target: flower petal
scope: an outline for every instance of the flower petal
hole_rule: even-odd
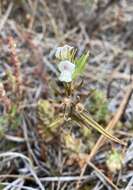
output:
[[[59,75],[59,80],[63,82],[71,82],[72,80],[72,74],[69,72],[61,72],[60,77]]]
[[[67,60],[65,61],[61,61],[58,66],[58,67],[61,73],[62,72],[68,72],[73,73],[75,69],[75,64],[74,64],[71,62]]]

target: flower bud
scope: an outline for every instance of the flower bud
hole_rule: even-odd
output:
[[[68,46],[70,45],[66,45],[62,47],[58,47],[56,50],[56,54],[55,52],[56,59],[57,58],[61,60],[70,60],[71,58],[71,53],[74,48],[75,47]]]

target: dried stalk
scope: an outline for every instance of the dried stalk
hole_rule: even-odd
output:
[[[14,67],[14,69],[13,76],[14,74],[16,84],[15,89],[16,96],[22,95],[21,94],[21,77],[20,66],[20,62],[17,55],[16,48],[16,44],[13,38],[13,37],[10,36],[8,39],[8,42],[11,53],[11,61]]]

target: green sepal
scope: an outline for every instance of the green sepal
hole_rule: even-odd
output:
[[[89,56],[89,52],[85,53],[87,54],[84,54],[79,58],[75,60],[75,64],[76,66],[75,70],[73,74],[73,78],[72,76],[73,80],[74,80],[80,75],[84,72],[85,67],[88,61]]]

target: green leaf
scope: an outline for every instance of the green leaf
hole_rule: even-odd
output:
[[[10,113],[10,117],[14,118],[16,116],[17,112],[17,106],[14,104],[11,109]]]
[[[1,118],[0,116],[0,137],[1,139],[4,135],[5,131],[5,124],[9,123],[8,122],[8,121],[6,116],[2,116]]]
[[[15,117],[11,122],[11,128],[13,129],[17,129],[21,124],[21,120],[22,122],[21,117],[22,116],[16,115]]]
[[[3,190],[4,189],[4,185],[0,183],[0,190]]]
[[[7,122],[7,118],[3,116],[1,117],[0,118],[0,127],[6,124]]]
[[[87,63],[89,56],[89,52],[87,52],[87,53],[82,55],[80,58],[75,60],[75,64],[76,66],[75,70],[73,74],[73,80],[74,80],[80,75],[84,72],[85,66]]]

